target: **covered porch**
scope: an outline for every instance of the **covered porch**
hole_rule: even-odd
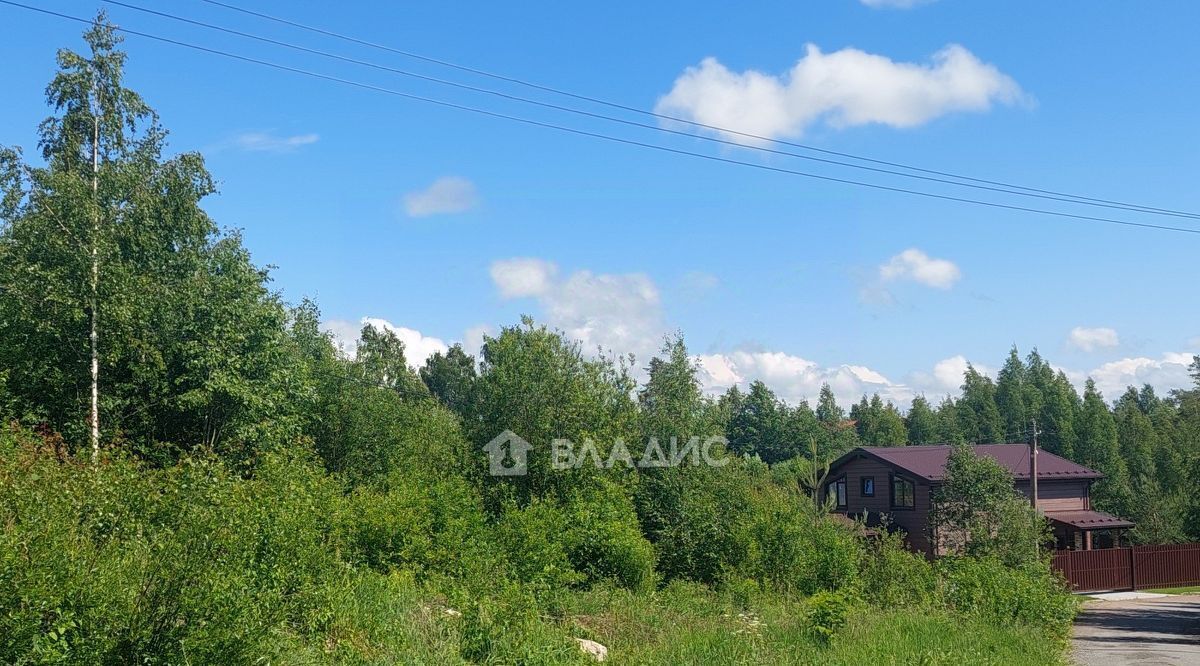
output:
[[[1134,523],[1124,520],[1103,512],[1088,510],[1074,510],[1068,511],[1048,512],[1044,514],[1051,523],[1057,550],[1088,550],[1118,547],[1129,544],[1125,535],[1128,530],[1134,527]]]

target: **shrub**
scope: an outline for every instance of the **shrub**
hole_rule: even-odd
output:
[[[806,616],[811,630],[822,640],[828,640],[846,624],[853,604],[853,597],[845,591],[821,591],[809,598],[805,606]]]
[[[589,584],[611,580],[626,588],[637,590],[652,587],[655,579],[653,546],[642,536],[633,504],[621,486],[605,480],[599,480],[593,488],[575,493],[569,502],[566,511],[567,524],[564,540],[565,549],[574,568],[586,577]]]
[[[1071,595],[1045,562],[1037,562],[1016,568],[1008,567],[996,558],[944,558],[936,565],[943,578],[943,592],[946,603],[958,611],[979,616],[989,622],[1002,623],[1019,622],[1048,628],[1060,635],[1065,635],[1078,608],[1078,600]]]
[[[870,542],[862,570],[863,590],[867,599],[881,608],[891,608],[923,605],[936,603],[937,574],[932,563],[923,556],[906,549],[902,533],[889,531],[887,524],[879,527],[880,534]]]
[[[282,650],[286,628],[301,625],[318,598],[321,584],[341,571],[331,539],[330,518],[341,489],[303,456],[266,455],[252,479],[242,479],[211,458],[189,459],[167,470],[152,470],[116,457],[95,466],[52,454],[31,443],[7,442],[0,456],[0,642],[0,660],[6,662],[133,663],[243,663]]]
[[[862,541],[849,529],[815,513],[805,496],[771,490],[756,498],[754,519],[750,527],[751,554],[745,567],[762,585],[778,592],[811,594],[824,590],[838,590],[856,585],[863,556]]]
[[[722,468],[700,467],[680,467],[653,471],[642,476],[637,491],[637,508],[644,532],[654,545],[659,573],[667,580],[682,579],[714,584],[719,582],[727,571],[741,567],[750,549],[745,526],[750,514],[752,484],[746,473],[733,464]]]
[[[460,578],[470,575],[470,569],[479,563],[479,556],[489,548],[481,542],[486,537],[486,522],[478,492],[465,481],[457,477],[423,479],[394,472],[385,481],[356,488],[347,499],[338,524],[346,544],[346,556],[351,562],[365,564],[383,572],[406,569],[423,578],[451,577]]]
[[[548,500],[534,500],[526,507],[508,506],[494,526],[493,533],[499,552],[508,565],[508,575],[512,580],[520,581],[539,594],[562,589],[582,582],[583,576],[576,572],[568,556],[563,537],[570,522],[564,510],[556,502]]]

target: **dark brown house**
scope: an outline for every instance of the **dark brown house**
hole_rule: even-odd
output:
[[[935,556],[930,533],[930,515],[932,491],[941,484],[947,459],[952,449],[950,445],[927,446],[863,447],[853,449],[832,463],[823,496],[836,498],[835,512],[850,517],[866,516],[868,526],[877,525],[883,514],[888,514],[891,525],[905,531],[912,548]],[[1057,549],[1089,549],[1114,545],[1120,530],[1132,528],[1134,524],[1091,508],[1090,487],[1102,474],[1040,449],[1037,453],[1037,509],[1051,521]],[[1030,447],[1024,444],[973,445],[975,454],[992,458],[1013,474],[1016,489],[1030,498]]]

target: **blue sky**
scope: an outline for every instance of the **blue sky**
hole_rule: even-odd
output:
[[[476,345],[480,335],[529,313],[585,342],[637,353],[641,365],[666,331],[682,329],[711,390],[761,377],[791,400],[814,396],[821,381],[831,381],[844,398],[875,389],[897,399],[950,392],[966,359],[994,370],[1014,343],[1024,352],[1035,346],[1078,380],[1092,373],[1112,399],[1124,383],[1150,381],[1164,389],[1186,382],[1185,355],[1200,350],[1200,325],[1191,288],[1200,276],[1196,236],[1061,219],[917,198],[659,153],[436,107],[129,37],[128,81],[160,112],[174,150],[202,150],[222,190],[205,205],[221,226],[240,229],[257,262],[275,265],[276,285],[288,300],[315,297],[332,329],[343,334],[368,317],[402,328],[416,358],[454,340]],[[395,47],[626,104],[841,151],[1037,187],[1199,212],[1200,140],[1194,126],[1200,85],[1196,3],[986,3],[944,0],[899,9],[850,0],[815,3],[520,3],[329,3],[237,0],[238,4]],[[969,193],[573,117],[337,63],[110,6],[117,24],[399,90],[732,159],[951,193]],[[4,105],[0,105],[0,143],[32,147],[57,46],[80,48],[80,25],[1,6]],[[533,96],[530,91],[260,21],[199,2],[144,3],[150,7],[426,74]],[[1200,222],[1075,207],[1077,212],[1200,228]],[[100,4],[70,0],[30,2],[65,13],[89,17]],[[1055,205],[977,193],[973,195],[1024,205]]]

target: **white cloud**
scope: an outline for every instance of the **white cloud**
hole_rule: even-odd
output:
[[[292,152],[303,146],[314,144],[319,140],[319,135],[311,133],[289,136],[281,136],[267,132],[249,132],[235,136],[228,144],[239,150],[250,152],[261,152],[284,153]]]
[[[1097,387],[1108,401],[1115,400],[1129,386],[1139,387],[1148,383],[1161,393],[1174,389],[1193,387],[1188,368],[1193,360],[1193,355],[1187,353],[1167,352],[1158,359],[1143,357],[1126,358],[1105,363],[1087,374],[1095,381]]]
[[[860,0],[861,4],[874,9],[910,9],[923,4],[928,4],[937,0]]]
[[[950,289],[961,277],[961,272],[957,265],[949,260],[932,258],[919,249],[910,248],[894,256],[879,267],[879,279],[883,282],[891,282],[901,280],[908,280],[939,289]]]
[[[915,393],[911,387],[890,380],[882,374],[865,366],[853,365],[824,366],[798,356],[776,351],[753,351],[737,350],[732,352],[700,355],[697,359],[700,369],[700,381],[706,392],[717,395],[736,384],[743,388],[754,380],[764,381],[780,398],[792,404],[805,400],[815,401],[823,384],[828,383],[842,406],[847,408],[866,394],[878,393],[904,407]]]
[[[987,111],[993,103],[1016,104],[1028,99],[1017,83],[992,65],[983,62],[959,44],[951,44],[934,54],[929,64],[895,62],[886,57],[848,48],[825,54],[814,44],[807,44],[805,54],[787,73],[777,76],[752,70],[735,73],[710,56],[696,66],[687,68],[676,80],[670,92],[659,99],[654,110],[658,113],[774,139],[801,136],[809,126],[822,120],[835,129],[875,123],[902,128],[917,126],[949,113],[963,111]],[[747,143],[747,138],[729,133],[728,139]]]
[[[1103,327],[1092,328],[1076,327],[1070,331],[1068,338],[1068,345],[1085,352],[1090,352],[1103,348],[1112,348],[1119,345],[1119,339],[1117,331],[1111,328]]]
[[[490,276],[504,298],[518,298],[544,295],[552,288],[557,271],[557,266],[550,262],[533,258],[516,258],[496,261],[490,266]]]
[[[943,359],[935,363],[931,371],[916,371],[910,374],[910,382],[917,390],[931,397],[959,394],[968,365],[972,366],[981,374],[995,377],[994,369],[979,363],[973,362],[961,354]]]
[[[477,207],[479,203],[479,197],[475,186],[470,180],[455,176],[448,176],[437,179],[425,190],[407,193],[404,198],[405,211],[411,217],[418,218],[444,214],[453,214],[466,212]]]
[[[356,323],[345,320],[329,320],[322,323],[321,330],[332,334],[336,345],[342,353],[351,358],[356,354],[359,335],[364,326],[371,325],[382,330],[392,331],[404,343],[406,361],[415,369],[423,365],[427,358],[437,352],[445,353],[449,346],[441,339],[425,335],[416,330],[396,325],[391,322],[380,318],[364,317]]]
[[[634,353],[642,364],[656,351],[666,330],[664,323],[659,292],[653,281],[642,273],[620,274],[598,274],[583,269],[559,279],[557,267],[552,263],[537,259],[522,258],[494,262],[490,271],[493,280],[503,298],[536,297],[543,309],[546,322],[579,342],[589,351],[599,347],[621,354]]]

